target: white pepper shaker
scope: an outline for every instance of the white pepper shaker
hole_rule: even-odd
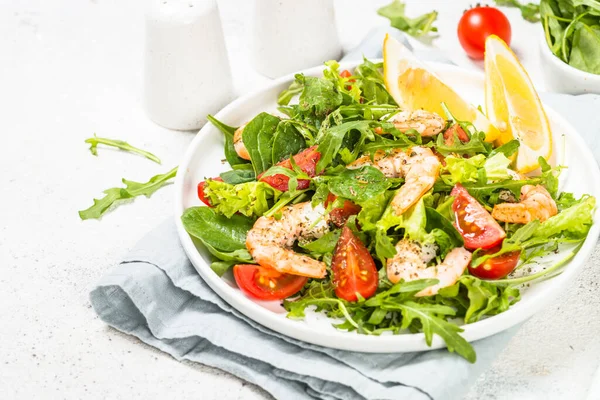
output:
[[[254,7],[252,38],[252,60],[256,70],[267,77],[274,78],[303,69],[319,65],[331,59],[337,59],[341,56],[342,50],[336,26],[333,0],[254,0]]]
[[[151,0],[146,16],[146,25],[144,96],[145,108],[150,118],[159,125],[176,130],[198,130],[206,121],[206,115],[217,111],[233,98],[233,89],[230,68],[217,4],[215,0]]]

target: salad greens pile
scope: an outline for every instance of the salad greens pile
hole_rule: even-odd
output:
[[[578,198],[570,193],[557,193],[560,167],[552,168],[541,158],[542,172],[538,177],[514,180],[510,172],[511,157],[519,148],[518,140],[494,148],[470,122],[457,120],[447,109],[447,127],[458,125],[466,132],[469,140],[462,142],[454,132],[454,141],[444,140],[444,133],[429,138],[421,137],[416,131],[400,132],[389,119],[400,110],[385,88],[380,65],[365,59],[351,74],[341,74],[336,61],[328,62],[321,78],[297,74],[295,80],[278,98],[280,116],[261,112],[245,125],[242,138],[251,160],[240,159],[232,143],[236,129],[210,116],[209,120],[223,133],[225,141],[224,154],[232,169],[204,182],[204,194],[211,207],[190,207],[181,217],[184,226],[195,241],[204,245],[213,257],[212,269],[220,276],[235,264],[255,264],[245,245],[246,236],[257,218],[264,216],[278,219],[284,206],[309,201],[315,206],[322,203],[329,212],[350,201],[361,208],[358,214],[350,217],[346,224],[367,248],[379,270],[377,291],[372,297],[352,302],[337,297],[329,268],[327,279],[310,279],[298,295],[283,302],[290,318],[303,318],[307,309],[312,307],[338,319],[335,325],[339,329],[374,335],[384,333],[423,332],[429,345],[434,334],[440,336],[449,348],[473,363],[476,357],[473,347],[459,334],[462,330],[454,321],[458,317],[468,324],[505,311],[520,298],[519,286],[523,283],[554,276],[576,252],[590,229],[596,199],[588,195]],[[507,237],[493,255],[479,249],[474,252],[471,266],[476,267],[496,256],[520,250],[521,265],[508,277],[497,281],[479,279],[467,271],[451,286],[443,288],[434,296],[420,297],[415,294],[436,283],[437,279],[390,283],[385,272],[385,261],[396,254],[395,245],[402,237],[433,245],[437,251],[433,263],[438,264],[450,250],[463,245],[463,238],[454,225],[453,198],[450,193],[455,184],[461,184],[488,212],[497,204],[507,201],[518,202],[523,185],[543,185],[557,203],[560,212],[544,222],[535,221],[525,225],[503,224]],[[389,178],[372,165],[349,170],[346,165],[366,154],[397,149],[407,149],[417,145],[431,148],[445,158],[440,175],[432,190],[404,214],[397,216],[388,204],[403,182],[403,178]],[[313,241],[298,243],[293,250],[323,261],[330,267],[341,229],[333,226],[330,232]],[[300,168],[291,156],[311,147],[321,154],[313,175]],[[568,257],[543,270],[529,273],[539,260],[559,250]],[[287,178],[287,187],[277,189],[262,179],[277,175]],[[331,193],[337,198],[328,202]]]
[[[595,74],[600,74],[600,1],[596,0],[540,0],[540,14],[545,33],[547,43],[551,51],[564,62],[578,69]]]

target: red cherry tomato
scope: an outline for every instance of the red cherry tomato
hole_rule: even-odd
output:
[[[340,76],[344,78],[347,78],[353,75],[352,74],[351,72],[347,70],[343,70],[340,74]]]
[[[239,288],[248,296],[261,300],[280,300],[291,296],[298,292],[306,283],[309,278],[288,274],[284,274],[270,268],[261,267],[260,265],[246,264],[235,265],[233,271],[234,277]]]
[[[344,226],[340,238],[337,243],[332,262],[333,280],[336,295],[340,298],[349,301],[354,301],[358,300],[357,293],[364,298],[368,298],[374,295],[376,291],[378,283],[378,273],[374,262],[368,250],[358,237],[354,235],[350,228]]]
[[[296,165],[310,177],[314,177],[316,174],[316,165],[322,155],[317,150],[317,145],[310,147],[293,156]],[[264,177],[260,174],[258,180],[266,182],[274,188],[281,191],[288,191],[288,187],[289,177],[282,174],[277,174]],[[303,190],[308,188],[310,184],[310,180],[304,179],[299,179],[297,190]],[[290,159],[283,160],[276,165],[292,170],[292,165]]]
[[[362,208],[349,200],[345,200],[342,206],[331,210],[330,215],[332,221],[336,226],[340,227],[344,225],[350,216],[355,215],[359,213]],[[330,203],[335,201],[337,197],[330,192],[325,202],[325,207]]]
[[[506,234],[502,228],[483,207],[476,199],[472,197],[464,187],[460,184],[456,184],[451,193],[451,196],[455,197],[452,207],[455,214],[455,226],[462,236],[464,240],[466,249],[475,249],[480,248],[485,249],[489,249],[501,243]]]
[[[210,207],[212,206],[209,200],[204,192],[204,188],[206,184],[206,181],[203,181],[198,184],[197,191],[199,199],[205,204]],[[212,178],[212,180],[218,181],[222,182],[224,180],[220,177],[215,177],[217,178]]]
[[[469,266],[469,270],[471,274],[479,278],[493,280],[502,278],[506,276],[514,270],[518,263],[521,252],[519,251],[512,251],[487,260],[476,267]],[[497,252],[500,248],[500,246],[498,246],[485,252],[485,254],[492,254]]]
[[[443,136],[446,146],[454,146],[454,135],[456,134],[461,142],[469,142],[469,137],[459,124],[455,124],[451,126],[444,132]]]
[[[505,41],[507,45],[510,45],[511,37],[511,26],[509,21],[505,15],[499,10],[492,7],[484,6],[482,7],[476,7],[466,11],[461,18],[459,22],[457,31],[459,40],[462,47],[469,56],[474,59],[483,59],[485,50],[485,42],[488,36],[495,35],[499,37]]]

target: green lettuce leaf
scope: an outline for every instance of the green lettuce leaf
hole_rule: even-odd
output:
[[[505,180],[511,177],[508,172],[509,167],[511,160],[505,156],[503,152],[499,152],[490,157],[485,160],[483,167],[485,170],[488,181],[492,181]]]
[[[240,213],[249,217],[261,217],[270,207],[269,200],[276,201],[281,193],[264,182],[251,181],[234,185],[216,180],[208,179],[204,188],[204,192],[215,211],[229,218],[235,214]]]

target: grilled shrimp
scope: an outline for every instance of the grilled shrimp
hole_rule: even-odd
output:
[[[453,285],[463,273],[471,261],[472,254],[463,247],[459,247],[455,248],[447,254],[443,262],[435,266],[427,267],[427,263],[435,256],[435,252],[428,250],[426,246],[422,246],[417,242],[406,239],[402,239],[395,245],[397,252],[395,256],[387,260],[387,274],[388,278],[392,283],[396,283],[403,279],[406,281],[411,281],[421,279],[438,279],[439,283],[424,289],[417,293],[416,296],[431,296],[437,294],[439,289]]]
[[[403,111],[393,116],[390,120],[399,131],[405,132],[411,129],[416,130],[420,135],[428,137],[433,136],[441,132],[445,126],[446,122],[442,117],[435,113],[422,110],[416,110],[414,111]]]
[[[537,219],[541,222],[545,221],[549,218],[557,214],[558,210],[555,202],[548,191],[541,185],[524,185],[521,189],[521,197],[519,203],[503,203],[495,205],[492,212],[492,217],[498,221],[521,224],[526,224]]]
[[[388,178],[403,177],[406,181],[397,192],[391,203],[396,214],[401,215],[414,204],[428,191],[432,188],[439,174],[440,168],[440,161],[430,149],[425,147],[416,146],[409,149],[395,149],[388,153],[380,150],[376,152],[372,161],[370,155],[364,155],[349,165],[350,168],[366,165],[370,165],[378,169]]]
[[[239,157],[246,160],[250,160],[251,158],[242,140],[242,136],[244,128],[245,128],[246,124],[244,124],[237,129],[234,133],[233,142],[234,148]]]
[[[329,216],[322,204],[313,208],[309,201],[286,207],[282,209],[280,219],[262,216],[255,223],[253,227],[248,233],[246,241],[246,246],[252,256],[261,266],[273,268],[279,272],[316,278],[324,278],[326,274],[326,267],[325,263],[295,252],[291,248],[297,240],[304,241],[319,238],[329,231]]]

